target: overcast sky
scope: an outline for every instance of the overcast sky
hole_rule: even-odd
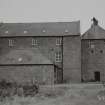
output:
[[[81,24],[81,30],[82,34],[84,32],[90,27],[91,23],[91,19],[93,16],[97,18],[99,21],[100,26],[102,26],[105,30],[105,0],[0,0],[0,21],[5,22],[60,22],[67,21],[67,22],[71,21],[80,20]]]

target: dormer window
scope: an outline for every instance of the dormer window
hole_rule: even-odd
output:
[[[47,30],[43,29],[42,32],[45,33],[46,31]]]
[[[25,34],[29,32],[25,30],[24,33]]]
[[[34,46],[38,45],[38,43],[37,39],[32,39],[32,46]]]
[[[5,30],[5,34],[8,34],[9,33],[8,29],[6,32]]]
[[[10,47],[14,46],[14,40],[10,39],[8,41]]]
[[[65,32],[66,33],[70,32],[66,29]]]

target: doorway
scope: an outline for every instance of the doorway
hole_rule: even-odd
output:
[[[61,83],[63,81],[62,78],[62,68],[60,68],[56,66],[54,66],[54,83],[56,84],[57,83]]]
[[[94,72],[95,81],[100,81],[100,73],[101,72],[98,71]]]

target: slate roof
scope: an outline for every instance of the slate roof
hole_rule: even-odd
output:
[[[38,49],[33,49],[35,50],[30,49],[24,50],[25,49],[22,49],[18,50],[13,50],[8,53],[4,55],[1,55],[0,57],[1,61],[0,59],[0,64],[53,64],[50,60],[41,53]]]
[[[105,29],[104,29],[97,24],[93,23],[90,29],[89,29],[82,35],[82,39],[105,39]]]
[[[3,36],[57,36],[61,35],[59,36],[70,35],[80,35],[80,21],[76,21],[72,22],[54,22],[38,23],[1,23],[0,28],[0,34],[1,38]]]

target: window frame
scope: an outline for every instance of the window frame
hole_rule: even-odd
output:
[[[62,54],[59,50],[59,52],[56,52],[55,55],[55,62],[62,62]]]
[[[60,37],[56,39],[56,45],[58,46],[62,45],[62,37],[61,39]]]
[[[8,43],[9,47],[13,47],[14,45],[14,39],[8,39]]]
[[[95,42],[93,40],[89,40],[88,44],[89,42],[89,48],[94,49],[95,48]],[[93,45],[94,47],[92,47]]]
[[[33,38],[31,40],[31,45],[34,46],[38,46],[38,40]]]

